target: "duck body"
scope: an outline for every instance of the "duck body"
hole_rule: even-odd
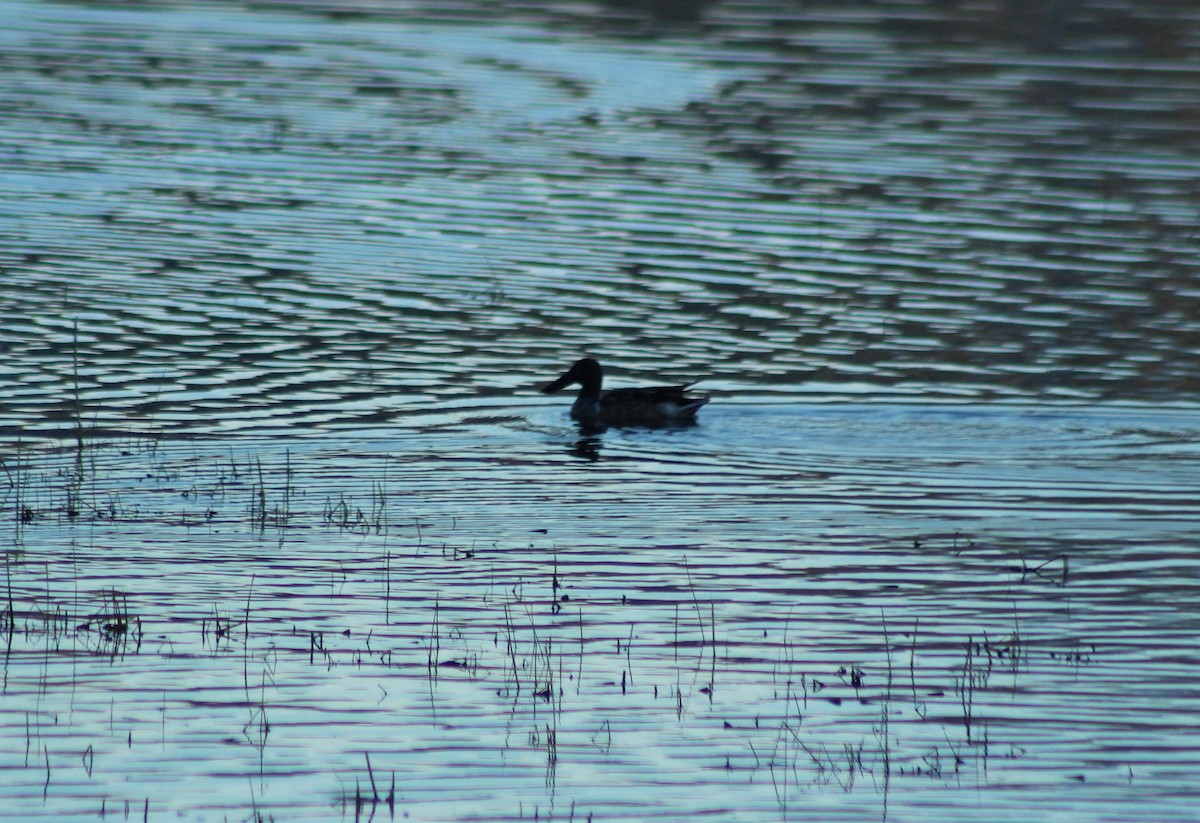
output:
[[[542,389],[543,393],[555,393],[573,384],[580,385],[580,391],[571,409],[571,417],[585,425],[620,427],[686,425],[694,422],[697,411],[709,401],[710,397],[689,394],[688,389],[693,384],[602,390],[603,371],[599,363],[590,357],[578,361],[563,375]]]

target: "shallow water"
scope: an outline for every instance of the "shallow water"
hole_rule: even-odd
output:
[[[549,409],[475,431],[111,443],[92,449],[78,485],[73,450],[23,452],[20,496],[36,514],[18,528],[8,570],[18,616],[6,658],[6,792],[21,815],[87,816],[149,801],[153,812],[217,819],[258,809],[278,816],[351,816],[372,771],[414,819],[515,818],[541,815],[679,819],[714,813],[748,819],[961,815],[969,808],[992,820],[1019,817],[1035,805],[1071,817],[1102,805],[1115,818],[1141,814],[1150,803],[1164,819],[1187,817],[1197,715],[1194,645],[1197,426],[1190,412],[725,405],[702,426],[675,432],[606,432],[589,461],[574,453],[577,434]],[[114,635],[97,628],[120,613],[128,628]]]
[[[375,7],[40,4],[0,0],[0,302],[6,316],[0,401],[6,555],[0,817],[24,818],[343,819],[1028,819],[1186,819],[1195,807],[1200,419],[1197,415],[1197,13],[1178,4],[855,4],[660,6],[656,17],[617,7]],[[538,387],[584,352],[603,360],[613,385],[700,378],[715,398],[693,428],[582,433]]]

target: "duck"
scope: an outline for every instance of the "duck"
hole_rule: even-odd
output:
[[[697,411],[710,400],[710,396],[689,394],[687,390],[694,384],[602,390],[603,370],[598,360],[586,357],[577,361],[562,376],[543,387],[541,391],[546,394],[556,393],[573,384],[580,385],[580,391],[571,408],[571,417],[586,426],[610,426],[623,427],[685,425],[694,423]]]

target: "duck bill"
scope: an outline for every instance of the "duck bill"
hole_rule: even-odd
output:
[[[552,394],[560,391],[573,382],[569,373],[562,376],[556,380],[544,386],[540,391],[545,394]]]

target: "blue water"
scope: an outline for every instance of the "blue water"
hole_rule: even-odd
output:
[[[0,374],[0,501],[5,547],[0,816],[9,819],[481,819],[1010,820],[1187,819],[1195,805],[1200,420],[1196,392],[1194,25],[1188,9],[1113,3],[965,14],[942,5],[710,5],[695,18],[591,8],[436,6],[331,14],[317,5],[124,7],[0,1],[0,301],[5,317]],[[570,398],[537,391],[584,353],[601,359],[610,387],[697,380],[714,397],[693,428],[583,432],[567,416]]]

